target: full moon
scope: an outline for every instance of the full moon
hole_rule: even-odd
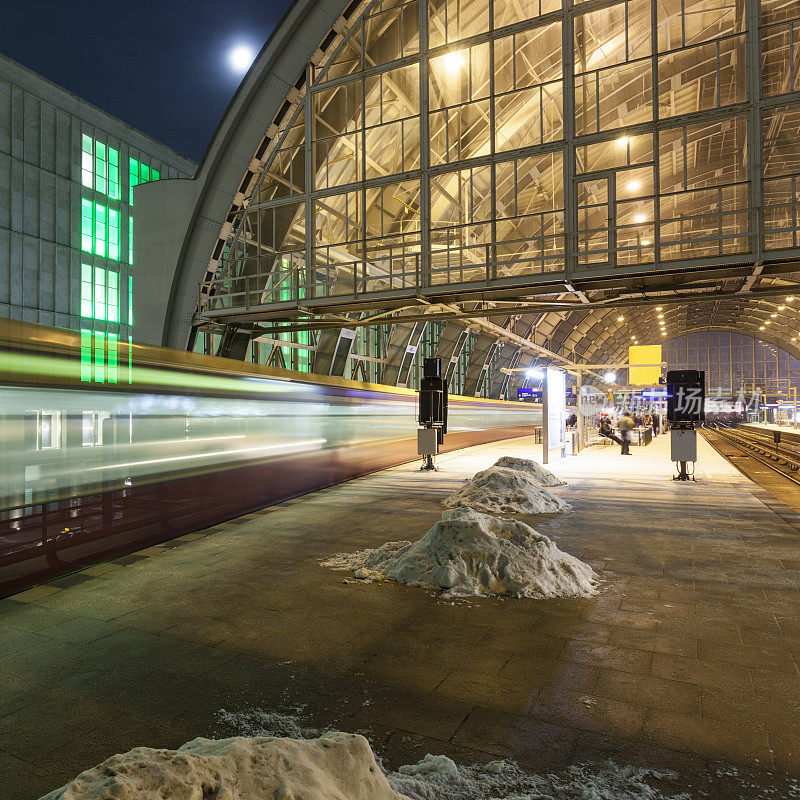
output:
[[[237,45],[230,50],[228,58],[231,68],[238,73],[243,73],[248,70],[254,59],[255,55],[253,49],[247,45]]]

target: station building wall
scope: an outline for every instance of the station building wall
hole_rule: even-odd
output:
[[[106,349],[116,340],[132,337],[133,292],[147,290],[137,283],[134,186],[150,181],[194,176],[197,165],[171,149],[8,58],[0,55],[0,317],[84,331],[85,348]]]

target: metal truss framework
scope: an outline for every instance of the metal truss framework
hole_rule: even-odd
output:
[[[624,343],[658,341],[663,333],[645,322],[658,302],[678,334],[713,312],[723,324],[747,328],[762,338],[777,329],[786,348],[800,327],[791,306],[780,326],[762,319],[771,295],[791,294],[800,253],[800,6],[790,0],[540,0],[496,4],[491,0],[376,0],[364,4],[308,64],[279,126],[269,125],[275,143],[259,177],[245,177],[226,225],[219,266],[201,288],[196,323],[245,330],[244,336],[295,337],[303,330],[399,323],[409,335],[397,344],[405,353],[420,333],[415,327],[435,319],[467,319],[487,336],[493,318],[508,332],[494,337],[533,353],[546,347],[566,359],[614,360]],[[611,323],[619,315],[630,319],[624,334]],[[485,361],[495,355],[481,345],[474,356]]]

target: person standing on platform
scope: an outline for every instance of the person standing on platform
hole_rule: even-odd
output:
[[[621,434],[621,455],[630,455],[630,446],[633,428],[635,427],[635,421],[626,413],[619,419],[617,424]]]

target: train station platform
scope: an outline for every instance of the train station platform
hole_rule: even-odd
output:
[[[674,769],[691,797],[797,797],[800,751],[800,515],[743,477],[701,439],[696,483],[673,483],[666,436],[624,458],[615,447],[595,447],[550,466],[569,483],[555,491],[572,505],[573,512],[534,523],[563,549],[592,564],[604,582],[594,599],[545,600],[450,598],[395,583],[353,583],[318,562],[333,554],[422,536],[442,514],[441,500],[467,478],[502,455],[541,456],[529,438],[475,447],[441,456],[432,475],[407,464],[308,495],[0,600],[0,767],[3,797],[33,800],[81,771],[133,746],[176,747],[195,737],[251,734],[290,719],[303,726],[364,733],[393,768],[434,752],[467,764],[511,757],[533,772],[589,761]]]

